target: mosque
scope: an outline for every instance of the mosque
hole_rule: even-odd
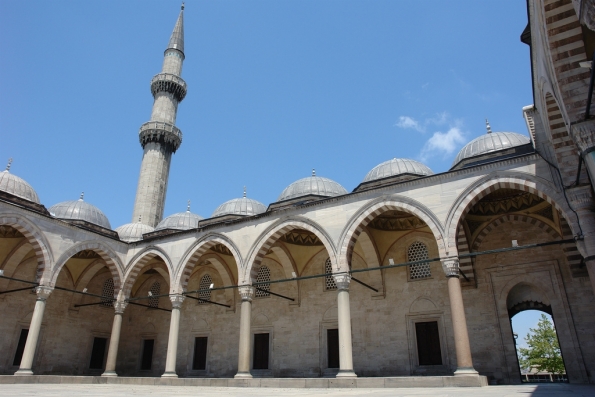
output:
[[[150,120],[140,126],[139,139],[143,152],[132,222],[113,229],[105,214],[83,198],[45,207],[33,187],[7,169],[0,173],[0,318],[0,373],[7,375],[82,375],[178,378],[338,378],[349,379],[427,376],[507,385],[521,382],[510,318],[525,310],[540,310],[553,316],[569,381],[595,384],[595,225],[593,189],[595,174],[595,130],[592,57],[595,49],[595,0],[527,0],[529,22],[520,39],[530,47],[534,104],[522,108],[528,134],[490,131],[468,143],[453,160],[451,170],[437,174],[420,162],[395,157],[377,165],[351,193],[335,181],[315,174],[297,181],[282,190],[276,202],[266,205],[245,196],[223,203],[205,220],[189,210],[163,217],[171,157],[181,147],[182,133],[175,124],[178,106],[188,91],[181,72],[185,56],[183,6],[164,54],[162,70],[150,80],[154,102]]]

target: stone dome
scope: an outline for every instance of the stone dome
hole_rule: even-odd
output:
[[[0,173],[0,190],[21,198],[31,201],[35,203],[40,204],[39,198],[37,194],[30,184],[18,176],[14,175],[9,172],[12,160],[10,160],[6,170]]]
[[[156,226],[155,230],[169,229],[184,230],[188,230],[197,228],[199,221],[203,219],[202,217],[196,214],[190,212],[190,210],[188,207],[187,211],[173,214],[165,218]]]
[[[277,201],[281,201],[308,195],[316,195],[330,197],[342,195],[348,193],[346,189],[338,183],[330,179],[322,177],[316,176],[313,170],[312,176],[304,178],[294,182],[284,189],[280,196],[278,197]]]
[[[153,227],[144,224],[140,222],[132,223],[125,224],[115,229],[119,236],[120,240],[127,242],[134,242],[142,240],[144,234],[149,233],[155,230]]]
[[[247,198],[244,193],[244,197],[230,200],[218,206],[211,216],[212,217],[216,217],[226,215],[239,215],[250,216],[255,215],[266,212],[266,206],[262,203],[258,201],[251,199]]]
[[[491,133],[488,127],[488,133],[476,138],[464,146],[457,155],[453,163],[454,166],[464,159],[474,157],[479,155],[502,150],[531,143],[529,137],[518,133],[510,132],[499,132]]]
[[[422,176],[433,175],[432,170],[424,164],[414,160],[401,158],[394,158],[378,165],[368,172],[363,181],[363,182],[367,182],[388,177],[401,175],[402,174],[412,174]]]
[[[102,227],[108,229],[112,229],[109,220],[101,210],[95,206],[83,200],[83,194],[81,194],[80,200],[67,201],[56,204],[48,209],[51,215],[59,219],[82,220]]]

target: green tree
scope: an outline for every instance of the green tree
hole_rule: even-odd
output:
[[[519,360],[521,367],[528,369],[533,365],[539,365],[539,370],[550,372],[556,374],[564,373],[565,369],[555,329],[552,323],[544,314],[542,314],[536,329],[530,328],[529,332],[525,338],[528,348],[519,348]]]

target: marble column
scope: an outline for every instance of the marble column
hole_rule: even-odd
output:
[[[115,313],[112,328],[105,370],[102,376],[107,377],[113,377],[117,376],[116,369],[116,365],[121,329],[123,313],[128,303],[124,301],[115,301],[113,304],[115,309]]]
[[[461,288],[459,277],[459,258],[448,258],[441,260],[442,266],[448,281],[448,288],[454,337],[457,362],[457,368],[453,375],[459,376],[462,375],[478,375],[473,366],[469,339]]]
[[[338,322],[339,344],[339,360],[340,368],[336,378],[352,378],[357,377],[353,369],[352,346],[351,321],[350,311],[349,284],[352,277],[348,274],[334,274],[333,277],[337,286],[338,292]]]
[[[239,349],[238,362],[238,371],[234,378],[252,378],[250,371],[251,345],[251,306],[255,291],[254,287],[247,285],[238,287],[238,291],[241,297],[241,308]]]
[[[33,375],[32,369],[31,370],[35,354],[44,313],[47,300],[53,290],[53,287],[39,286],[35,289],[37,296],[37,298],[24,350],[19,369],[14,375]]]
[[[577,241],[577,247],[584,260],[585,265],[588,272],[594,294],[595,292],[595,203],[590,185],[582,185],[567,190],[567,196],[573,209],[575,210],[578,216],[578,220],[581,230],[574,230],[575,233],[582,233],[582,239]],[[574,214],[570,214],[572,217]]]
[[[170,377],[177,378],[176,367],[177,350],[178,344],[180,316],[180,309],[185,297],[184,295],[178,294],[170,296],[172,304],[172,308],[170,326],[165,371],[162,377]]]

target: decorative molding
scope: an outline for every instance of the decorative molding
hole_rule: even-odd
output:
[[[595,147],[595,120],[587,120],[577,124],[573,124],[571,129],[573,137],[576,143],[579,147],[582,152],[584,152]]]
[[[240,295],[242,301],[247,301],[251,302],[253,300],[255,292],[255,288],[251,286],[247,285],[243,285],[245,286],[240,286],[238,287],[238,291]]]
[[[350,275],[346,273],[342,273],[344,274],[334,274],[332,275],[334,279],[337,286],[337,290],[348,290],[351,279]]]
[[[46,301],[54,289],[53,287],[43,286],[39,286],[35,288],[35,291],[37,295],[37,300],[42,301]]]
[[[444,271],[447,278],[452,277],[459,277],[459,259],[457,258],[446,258],[448,259],[443,259],[441,260],[443,271]]]
[[[124,301],[114,301],[113,304],[115,311],[116,314],[123,314],[124,311],[128,304],[128,302]]]
[[[172,302],[172,309],[180,309],[182,304],[185,299],[185,296],[180,294],[176,294],[169,297],[171,302]]]
[[[567,190],[568,198],[572,206],[576,210],[593,210],[595,206],[591,189],[591,185],[585,185],[581,186],[578,186]]]

